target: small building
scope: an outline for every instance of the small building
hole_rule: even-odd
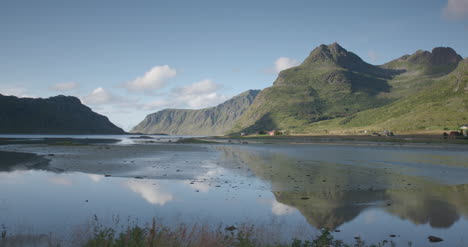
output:
[[[271,136],[275,136],[276,135],[276,131],[274,130],[270,131],[268,131],[267,134]]]
[[[460,129],[462,133],[464,136],[468,136],[468,125],[464,125],[460,127]]]
[[[240,135],[243,136],[247,136],[247,133],[243,132],[241,132]]]

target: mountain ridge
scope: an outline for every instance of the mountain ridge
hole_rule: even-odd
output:
[[[23,134],[124,134],[125,132],[120,128],[111,123],[108,118],[94,112],[88,107],[82,104],[77,97],[60,95],[48,98],[20,98],[13,96],[5,96],[0,94],[0,133]]]
[[[164,109],[146,116],[144,120],[134,127],[130,132],[135,133],[144,133],[146,134],[161,133],[176,135],[223,135],[225,132],[233,127],[233,123],[239,118],[250,105],[260,90],[248,90],[216,106],[200,109]]]

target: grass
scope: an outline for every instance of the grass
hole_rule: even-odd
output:
[[[355,237],[352,243],[347,243],[334,237],[331,231],[323,228],[317,235],[312,235],[307,239],[278,240],[282,230],[278,227],[272,232],[267,226],[257,226],[250,224],[244,224],[226,227],[220,224],[216,227],[202,224],[195,224],[191,225],[181,224],[171,227],[157,223],[154,218],[151,223],[144,225],[129,222],[127,226],[122,226],[118,218],[111,227],[105,226],[99,222],[98,217],[94,216],[90,224],[74,233],[72,238],[67,240],[59,240],[52,232],[48,235],[38,235],[28,234],[10,235],[5,226],[1,226],[0,246],[36,246],[59,247],[63,246],[90,247],[184,247],[286,247],[370,247],[397,246],[394,242],[386,240],[373,244],[368,244],[359,237]]]
[[[112,228],[104,227],[96,225],[93,235],[82,245],[85,247],[145,247],[162,246],[185,247],[216,247],[220,246],[239,247],[254,247],[258,246],[271,247],[354,247],[360,247],[395,246],[392,242],[382,241],[381,243],[368,245],[358,237],[353,244],[349,245],[340,240],[335,240],[333,236],[329,230],[323,229],[319,235],[309,240],[292,239],[291,241],[283,243],[269,243],[264,241],[259,235],[262,231],[251,225],[243,225],[238,228],[232,226],[224,228],[220,226],[214,230],[207,227],[198,225],[188,226],[183,224],[173,229],[157,224],[154,219],[151,225],[144,227],[134,225],[119,233]]]

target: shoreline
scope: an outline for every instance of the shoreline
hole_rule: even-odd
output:
[[[468,138],[456,138],[450,137],[444,138],[443,136],[422,134],[411,134],[411,135],[385,136],[355,135],[279,135],[275,136],[259,135],[235,136],[217,136],[198,138],[196,139],[221,140],[237,140],[263,142],[290,143],[305,143],[309,144],[320,143],[340,143],[347,142],[351,144],[354,143],[382,143],[405,144],[455,144],[459,145],[468,144]]]

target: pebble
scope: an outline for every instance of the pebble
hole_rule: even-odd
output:
[[[432,235],[428,237],[429,241],[432,242],[439,242],[443,241],[443,239],[435,236],[433,236]]]

